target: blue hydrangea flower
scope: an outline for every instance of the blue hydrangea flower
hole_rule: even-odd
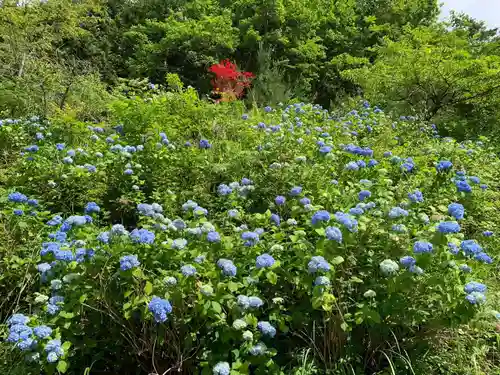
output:
[[[68,262],[75,260],[74,256],[71,250],[59,250],[55,252],[54,255],[57,261],[58,260]]]
[[[65,144],[63,143],[57,143],[56,145],[56,149],[59,151],[61,151],[65,148]]]
[[[27,201],[28,205],[35,207],[38,206],[38,200],[34,199],[30,199]]]
[[[401,258],[400,259],[400,263],[406,268],[408,268],[416,264],[416,260],[413,257],[409,256],[405,256]]]
[[[136,255],[125,255],[120,258],[120,269],[123,271],[129,270],[133,268],[137,267],[141,264],[140,263]]]
[[[342,242],[342,234],[341,230],[337,227],[332,227],[330,226],[325,229],[325,234],[328,240],[331,240],[336,241],[340,243]]]
[[[41,339],[44,339],[48,337],[52,334],[52,329],[49,327],[45,325],[39,325],[41,326],[34,327],[33,330],[35,336]]]
[[[371,196],[371,192],[367,190],[361,190],[363,191],[359,192],[358,197],[360,201],[364,201],[365,199],[370,197]]]
[[[464,292],[468,294],[475,292],[485,293],[487,290],[487,286],[484,284],[478,282],[472,281],[470,282],[468,282],[464,287]]]
[[[321,256],[313,256],[309,262],[308,265],[308,269],[310,273],[314,273],[320,271],[326,272],[330,270],[330,266],[328,262]]]
[[[218,194],[222,196],[225,196],[231,194],[232,190],[228,185],[224,184],[220,184],[218,187]]]
[[[89,202],[85,207],[85,213],[88,214],[92,213],[96,213],[100,212],[100,207],[94,202]]]
[[[433,250],[433,246],[431,243],[424,241],[418,241],[414,243],[413,249],[414,253],[418,254],[425,253],[431,253]]]
[[[239,213],[236,209],[230,209],[229,211],[228,209],[228,213],[227,211],[229,217],[234,218],[238,217]]]
[[[322,154],[327,154],[331,152],[332,148],[331,146],[322,146],[319,148],[319,152]]]
[[[121,236],[130,234],[128,232],[123,225],[119,224],[116,224],[112,226],[111,231],[110,231],[113,236]]]
[[[364,212],[364,210],[360,207],[354,207],[349,210],[349,214],[353,215],[354,216],[358,216],[363,214]]]
[[[200,206],[198,206],[193,210],[193,214],[198,217],[200,216],[204,216],[208,215],[208,210]]]
[[[209,142],[209,141],[205,139],[201,139],[199,142],[199,147],[202,149],[208,149],[212,147],[212,146]]]
[[[241,239],[245,241],[244,244],[246,246],[254,246],[259,240],[259,234],[255,233],[257,232],[246,231],[241,234]]]
[[[267,349],[266,345],[264,343],[260,342],[253,346],[249,349],[249,353],[253,356],[258,356],[263,355],[266,353]]]
[[[155,239],[155,234],[152,232],[146,229],[138,229],[136,228],[130,233],[130,237],[134,243],[145,244],[153,244]]]
[[[27,340],[32,334],[33,333],[31,328],[21,324],[15,324],[10,326],[7,341],[10,342],[16,343],[20,340]]]
[[[454,243],[450,242],[447,244],[449,249],[450,253],[454,255],[458,254],[459,250],[458,246]]]
[[[393,219],[396,218],[409,216],[409,212],[400,207],[393,207],[389,212],[388,216]]]
[[[110,236],[108,231],[104,231],[106,232],[102,232],[97,236],[97,240],[101,242],[106,244],[109,243]]]
[[[275,199],[276,206],[277,205],[281,205],[285,204],[286,198],[283,196],[277,196]]]
[[[217,265],[222,271],[222,273],[226,276],[236,276],[237,271],[236,267],[232,261],[227,259],[222,258],[217,261]]]
[[[207,241],[211,243],[216,243],[220,242],[221,238],[219,233],[215,231],[212,231],[207,234]]]
[[[255,309],[260,307],[263,306],[264,303],[263,303],[262,299],[256,296],[252,296],[248,297],[248,306]]]
[[[36,145],[32,145],[24,148],[25,151],[34,153],[38,151],[39,149],[40,148]],[[31,158],[30,160],[32,160]]]
[[[273,338],[276,334],[276,330],[269,322],[265,321],[259,321],[257,325],[257,327],[264,336],[267,336]]]
[[[313,214],[311,221],[312,224],[314,225],[322,221],[328,222],[330,219],[330,214],[328,211],[324,210],[320,210]]]
[[[472,189],[470,185],[465,181],[456,181],[455,184],[458,192],[463,192],[468,193],[472,192]]]
[[[28,198],[23,194],[18,192],[13,192],[8,195],[8,199],[10,202],[19,203],[23,203],[27,202]]]
[[[292,196],[296,196],[300,195],[302,191],[302,187],[300,186],[296,186],[291,189],[290,194]]]
[[[407,231],[407,229],[405,225],[403,224],[393,224],[391,228],[392,230],[393,231],[399,233],[406,233]]]
[[[464,206],[458,203],[451,203],[448,207],[448,214],[452,216],[457,220],[460,220],[464,218],[464,212],[465,214]]]
[[[149,311],[153,313],[154,320],[158,323],[164,323],[168,318],[168,314],[172,313],[172,307],[170,303],[166,300],[156,296],[155,295],[149,303],[148,306]]]
[[[336,221],[340,223],[345,227],[351,232],[357,232],[358,228],[358,223],[356,219],[349,215],[339,211],[335,213],[335,217]]]
[[[462,241],[460,246],[462,250],[463,250],[465,254],[471,256],[476,254],[482,252],[482,247],[478,244],[476,240],[466,240]]]
[[[325,276],[319,276],[315,279],[314,284],[316,286],[318,286],[329,287],[331,283],[329,278]]]
[[[446,160],[442,160],[441,162],[440,160],[436,166],[437,172],[446,171],[452,168],[453,165],[452,162]]]
[[[419,203],[423,202],[423,193],[418,190],[413,191],[415,192],[409,193],[408,192],[408,197],[412,203]]]
[[[266,253],[257,256],[256,261],[256,268],[259,269],[264,268],[271,267],[274,265],[275,261],[275,259],[270,255]]]
[[[64,297],[55,295],[50,298],[49,299],[47,305],[47,310],[48,314],[53,315],[55,315],[59,310],[60,312],[61,308],[60,304],[64,303]]]
[[[311,203],[310,199],[305,197],[303,198],[301,198],[299,202],[301,203],[299,204],[306,205],[307,205]]]
[[[196,273],[197,272],[195,267],[189,264],[181,267],[181,272],[184,276],[189,277],[195,275]]]
[[[279,226],[281,221],[280,217],[279,216],[279,215],[273,213],[272,215],[271,213],[270,220],[274,225]]]
[[[451,221],[448,221],[444,222],[440,222],[436,227],[437,230],[441,233],[446,234],[453,233],[457,233],[461,230],[460,226],[457,222]]]
[[[173,227],[180,231],[185,229],[186,227],[186,226],[185,222],[181,219],[176,219],[172,221],[172,223]]]
[[[472,272],[472,268],[466,264],[461,264],[459,267],[460,271],[464,272],[465,273],[470,273]]]
[[[62,345],[60,339],[53,339],[48,342],[45,346],[45,350],[48,354],[48,358],[52,353],[54,357],[55,355],[55,360],[51,362],[53,362],[57,361],[57,359],[62,357],[64,354],[64,350],[62,349]]]
[[[44,273],[48,272],[52,268],[50,264],[48,263],[41,263],[37,265],[37,268],[40,273]]]
[[[484,252],[480,252],[474,255],[474,259],[475,259],[486,264],[491,264],[493,261],[491,257],[487,254]]]
[[[483,293],[479,292],[472,292],[465,297],[468,302],[475,305],[476,304],[482,304],[486,302],[486,297]]]
[[[420,275],[424,274],[424,270],[420,267],[415,265],[413,265],[408,268],[409,272],[419,275]]]
[[[177,283],[177,279],[175,277],[171,276],[164,278],[165,285],[166,284],[168,286],[175,286]]]
[[[491,231],[483,231],[483,233],[482,233],[485,237],[489,237],[493,236],[494,233]]]
[[[188,242],[186,239],[182,238],[178,238],[173,241],[171,246],[173,250],[174,249],[180,250],[185,248]]]
[[[469,180],[473,183],[475,184],[479,184],[480,182],[480,181],[479,177],[473,176],[469,176]]]
[[[24,211],[20,209],[15,209],[14,211],[13,209],[13,214],[17,216],[22,216],[24,213]]]
[[[344,169],[353,171],[357,171],[359,168],[360,167],[357,162],[351,161],[345,165]]]
[[[125,170],[124,173],[126,175],[131,175],[135,172],[131,169],[129,168]]]
[[[213,375],[229,375],[231,371],[230,372],[230,367],[229,363],[225,362],[220,362],[216,364],[213,369]],[[247,116],[246,118],[242,118],[245,120],[249,117]]]
[[[390,259],[386,259],[379,264],[380,270],[384,275],[389,276],[395,274],[399,269],[399,265],[394,261]]]
[[[241,309],[245,310],[249,308],[249,297],[244,295],[238,295],[237,299],[237,303]]]
[[[7,324],[10,326],[17,325],[21,325],[23,326],[27,324],[30,320],[31,319],[23,314],[17,313],[15,314],[14,314],[7,320]]]

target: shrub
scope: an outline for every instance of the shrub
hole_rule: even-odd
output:
[[[304,347],[313,347],[315,366],[330,371],[350,368],[357,373],[381,370],[386,364],[381,352],[398,339],[403,349],[410,349],[442,329],[468,322],[477,312],[495,307],[497,292],[485,283],[497,262],[497,236],[482,235],[484,231],[498,232],[498,220],[492,213],[499,208],[498,180],[499,160],[486,141],[461,143],[435,136],[433,128],[406,118],[396,121],[368,103],[336,119],[321,107],[300,103],[274,108],[269,106],[242,115],[237,103],[212,106],[199,100],[195,92],[188,90],[120,100],[113,105],[116,123],[68,126],[59,120],[41,124],[38,120],[3,121],[0,130],[4,142],[19,134],[26,144],[9,143],[24,153],[8,169],[8,187],[1,201],[1,221],[12,241],[30,240],[36,253],[20,253],[33,283],[18,311],[9,311],[8,341],[27,353],[33,364],[49,372],[80,372],[98,359],[93,368],[116,374],[131,366],[149,372],[177,371],[211,373],[256,373],[300,373],[298,358]],[[7,288],[17,276],[14,271],[8,272],[16,246],[2,257],[2,288]],[[471,192],[458,191],[458,183],[467,183]],[[457,202],[463,206],[463,215],[457,214]],[[36,197],[39,201],[35,207],[27,199]]]

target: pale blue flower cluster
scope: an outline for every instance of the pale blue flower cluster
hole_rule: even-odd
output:
[[[275,261],[275,259],[270,255],[266,253],[259,255],[256,259],[256,268],[258,269],[271,267],[274,265]]]
[[[140,264],[137,255],[126,255],[120,258],[120,269],[123,271],[129,270],[133,268],[138,267]]]
[[[161,323],[165,322],[168,318],[168,314],[172,313],[172,307],[169,301],[156,296],[154,296],[148,305],[148,309],[153,315],[154,319],[157,323]]]
[[[329,263],[321,256],[313,256],[310,261],[309,260],[308,267],[309,273],[315,273],[319,271],[325,272],[330,271],[331,268]]]
[[[234,264],[231,260],[222,258],[217,261],[217,266],[221,269],[223,274],[226,276],[236,276],[237,270],[236,266]]]

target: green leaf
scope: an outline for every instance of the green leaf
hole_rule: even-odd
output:
[[[274,272],[270,271],[266,273],[266,277],[269,282],[274,285],[277,283],[278,276],[274,273]]]
[[[228,289],[232,292],[236,292],[238,289],[238,284],[234,282],[230,281],[228,284]]]
[[[322,236],[325,236],[325,229],[323,228],[317,228],[315,229],[316,233],[317,233]]]
[[[344,262],[344,258],[340,256],[338,256],[336,257],[332,260],[332,262],[335,266],[336,265],[340,264]]]
[[[144,288],[144,291],[146,295],[151,295],[153,291],[153,286],[151,282],[147,281]]]
[[[223,312],[222,311],[221,305],[218,302],[214,301],[212,301],[212,307],[215,312],[219,313]]]
[[[66,341],[61,345],[63,346],[61,346],[63,350],[67,353],[69,349],[71,346],[71,342],[67,341]]]
[[[64,318],[67,319],[72,319],[75,315],[75,314],[71,312],[61,311],[59,315]]]
[[[57,370],[62,373],[65,373],[67,371],[68,367],[68,365],[66,361],[62,360],[60,360],[57,365]]]
[[[355,276],[354,276],[352,277],[351,277],[350,281],[356,283],[361,283],[362,285],[363,281],[363,280]]]

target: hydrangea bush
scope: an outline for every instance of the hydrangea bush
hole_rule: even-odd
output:
[[[397,334],[402,338],[456,326],[472,319],[478,310],[498,308],[498,291],[488,289],[486,282],[498,264],[498,218],[491,215],[500,208],[498,188],[500,162],[485,141],[460,144],[449,138],[440,138],[432,128],[407,117],[396,122],[368,103],[344,115],[332,114],[318,106],[300,103],[227,116],[238,104],[217,106],[231,124],[226,132],[214,127],[193,131],[196,125],[184,131],[175,123],[159,125],[152,114],[169,99],[176,113],[194,101],[188,92],[154,97],[144,104],[135,98],[116,105],[123,107],[111,124],[76,124],[71,128],[60,120],[1,120],[1,140],[15,147],[12,137],[28,140],[9,161],[6,188],[1,199],[1,218],[8,241],[23,250],[16,255],[17,268],[30,275],[29,293],[6,320],[6,340],[34,366],[50,373],[71,371],[77,362],[88,366],[102,351],[122,350],[123,361],[155,373],[201,369],[204,374],[290,373],[297,363],[298,349],[312,346],[317,365],[333,369],[341,358],[353,368],[364,371],[358,359],[372,357]],[[2,260],[1,286],[5,291],[16,279],[12,255]],[[119,116],[130,113],[127,107],[141,108],[143,120],[135,126]],[[199,100],[198,105],[207,114],[214,110]],[[109,371],[116,364],[104,361],[102,368]],[[21,247],[28,242],[33,252]]]

